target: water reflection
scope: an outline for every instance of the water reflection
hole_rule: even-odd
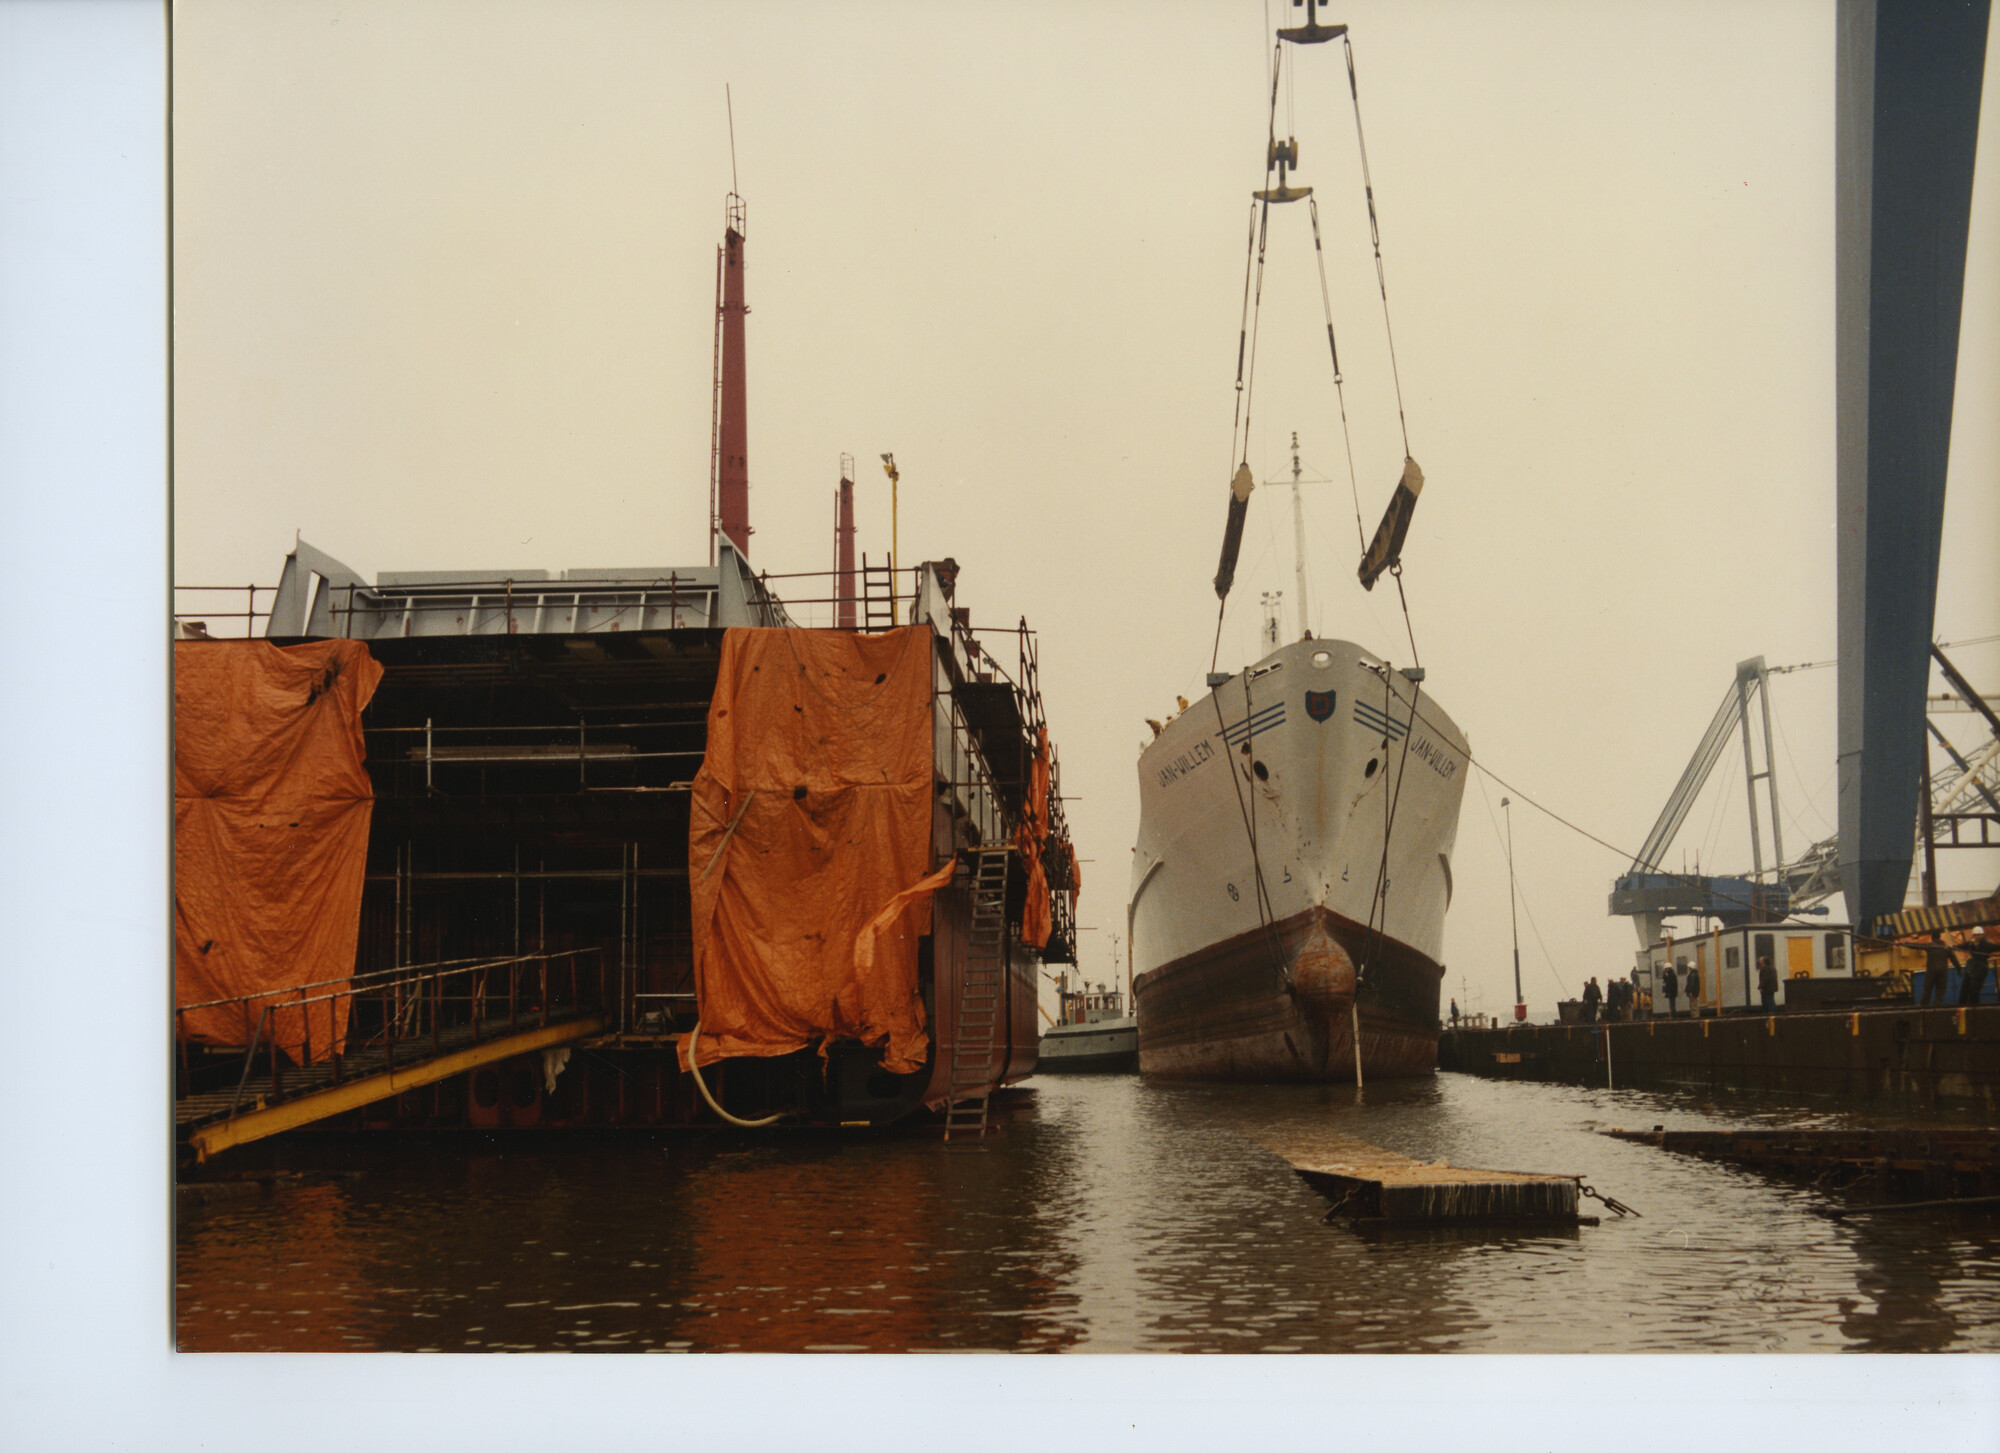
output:
[[[2000,1261],[2000,1241],[1991,1233],[1991,1222],[1954,1224],[1955,1217],[1932,1218],[1914,1212],[1878,1217],[1858,1217],[1842,1224],[1859,1263],[1854,1292],[1838,1296],[1842,1331],[1860,1350],[1887,1352],[1937,1351],[1957,1346],[1966,1330],[1959,1319],[1970,1281],[1983,1278],[1989,1289]],[[1977,1339],[1990,1346],[1990,1335]]]
[[[1034,1081],[985,1151],[945,1151],[932,1134],[410,1143],[309,1141],[283,1152],[308,1174],[185,1217],[178,1236],[178,1334],[187,1350],[621,1350],[1584,1351],[2000,1349],[2000,1239],[1991,1220],[1910,1215],[1829,1222],[1815,1192],[1595,1134],[1600,1128],[1826,1118],[1823,1110],[1447,1077],[1368,1088],[1165,1085],[1125,1076]],[[1327,1207],[1268,1147],[1351,1135],[1409,1156],[1468,1165],[1580,1173],[1645,1216],[1551,1234],[1403,1230],[1367,1235],[1321,1221]]]

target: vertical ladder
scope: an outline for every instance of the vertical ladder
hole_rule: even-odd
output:
[[[894,571],[890,564],[870,565],[864,552],[862,559],[862,611],[861,630],[869,633],[890,630],[896,623]]]
[[[991,1060],[999,1036],[1006,975],[1006,891],[1010,849],[1004,845],[983,847],[975,851],[969,943],[959,992],[944,1137],[947,1144],[956,1137],[979,1141],[985,1132],[992,1081]]]

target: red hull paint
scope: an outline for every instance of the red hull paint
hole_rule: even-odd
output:
[[[1355,1070],[1351,1029],[1357,965],[1361,966],[1359,1014],[1364,1078],[1390,1078],[1429,1075],[1436,1067],[1441,966],[1418,952],[1321,907],[1223,941],[1142,975],[1135,982],[1141,1072],[1166,1078],[1259,1082],[1321,1082],[1350,1080]]]
[[[933,992],[930,1031],[935,1047],[923,1103],[930,1109],[941,1109],[950,1101],[956,1060],[956,1031],[966,956],[969,951],[971,897],[969,889],[954,887],[939,890],[932,899]],[[1035,1071],[1039,1045],[1036,1000],[1037,956],[1017,943],[1011,943],[1003,1016],[986,1069],[988,1090],[1028,1078]],[[960,1095],[967,1093],[961,1077]]]

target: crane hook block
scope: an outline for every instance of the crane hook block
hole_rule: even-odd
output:
[[[1260,201],[1281,203],[1297,200],[1311,195],[1311,187],[1296,188],[1286,185],[1287,170],[1298,166],[1298,145],[1294,137],[1281,141],[1274,138],[1270,141],[1267,153],[1267,169],[1275,167],[1278,173],[1278,186],[1273,189],[1254,192],[1253,196]]]
[[[1344,24],[1321,26],[1317,20],[1317,6],[1320,0],[1293,0],[1293,8],[1299,8],[1302,3],[1307,10],[1307,24],[1302,27],[1280,28],[1277,32],[1279,39],[1298,44],[1312,44],[1321,43],[1345,35],[1348,27]]]

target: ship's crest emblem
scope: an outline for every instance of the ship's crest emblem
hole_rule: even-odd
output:
[[[1334,710],[1336,693],[1307,691],[1305,695],[1305,708],[1309,717],[1315,721],[1323,722],[1330,718]]]

